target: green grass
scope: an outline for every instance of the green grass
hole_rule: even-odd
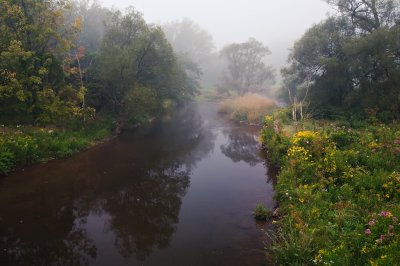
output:
[[[56,128],[40,128],[20,126],[12,127],[0,127],[0,175],[6,175],[16,168],[55,158],[63,158],[68,157],[77,152],[87,148],[112,135],[113,123],[111,119],[104,119],[90,122],[85,127],[81,127],[75,130],[64,130]]]
[[[272,160],[281,166],[276,187],[276,198],[280,206],[281,218],[277,221],[278,229],[275,233],[274,244],[268,248],[273,255],[278,265],[398,265],[400,254],[400,225],[398,219],[400,215],[400,124],[366,124],[362,127],[353,128],[339,125],[333,121],[310,121],[295,125],[287,120],[283,123],[280,115],[267,117],[261,133],[261,140]]]
[[[257,204],[254,210],[254,212],[253,214],[256,220],[265,221],[270,218],[272,217],[272,212],[268,209],[262,204],[258,203],[260,204]]]

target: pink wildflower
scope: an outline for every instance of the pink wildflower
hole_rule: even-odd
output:
[[[391,212],[389,211],[382,211],[379,215],[379,216],[387,218],[389,217],[389,218],[393,216]]]
[[[365,235],[370,235],[371,234],[371,230],[370,229],[366,229],[365,231]]]
[[[368,225],[373,226],[375,225],[375,220],[372,220],[368,222]]]
[[[394,216],[393,215],[392,219],[394,222],[398,221],[398,218]]]

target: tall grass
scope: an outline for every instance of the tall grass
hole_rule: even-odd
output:
[[[243,122],[259,124],[263,122],[264,117],[271,112],[276,109],[277,105],[275,101],[257,94],[245,94],[247,95],[236,97],[237,98],[223,100],[220,105],[219,112],[228,115],[232,119],[236,121]]]

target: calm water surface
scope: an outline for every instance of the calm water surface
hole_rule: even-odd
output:
[[[258,129],[234,125],[218,115],[216,105],[212,103],[203,103],[186,108],[169,120],[146,127],[126,132],[118,138],[66,160],[59,160],[31,167],[0,180],[0,265],[211,265],[265,265],[262,242],[264,238],[262,231],[268,225],[256,224],[251,214],[256,203],[261,202],[272,208],[274,204],[272,183],[268,177],[268,170],[256,139]]]

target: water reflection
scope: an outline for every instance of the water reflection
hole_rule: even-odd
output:
[[[144,260],[147,256],[151,254],[154,248],[162,249],[168,247],[171,237],[175,231],[175,227],[178,222],[178,216],[181,204],[181,199],[184,195],[189,184],[189,176],[187,171],[182,171],[171,169],[159,169],[148,172],[143,172],[143,175],[136,180],[135,184],[121,190],[117,193],[110,195],[103,205],[103,209],[111,216],[109,227],[113,232],[116,238],[115,244],[120,253],[126,258],[134,254],[138,260]]]
[[[2,219],[0,228],[1,240],[1,254],[0,259],[1,265],[73,265],[86,264],[88,261],[88,257],[96,257],[96,248],[93,243],[88,238],[85,230],[79,228],[78,224],[74,222],[76,216],[71,208],[61,208],[55,216],[50,215],[43,217],[39,223],[30,217],[19,215],[16,217],[11,213],[4,212],[2,207]],[[23,220],[15,219],[19,217],[29,218]],[[15,209],[13,210],[18,212],[21,210]]]
[[[257,163],[263,162],[262,157],[260,153],[260,145],[257,140],[254,134],[247,131],[240,127],[226,129],[222,132],[229,138],[229,143],[219,146],[223,154],[228,157],[234,162],[243,161],[254,167]]]
[[[100,221],[106,221],[98,230],[111,232],[115,239],[114,244],[120,254],[126,258],[133,256],[138,260],[143,260],[155,250],[168,247],[175,232],[182,200],[190,184],[190,175],[196,164],[214,148],[215,134],[204,126],[200,115],[192,107],[188,107],[166,122],[157,124],[129,133],[102,146],[78,155],[71,159],[34,166],[26,172],[21,172],[0,181],[0,265],[71,265],[86,264],[96,259],[98,251],[95,241],[86,230],[89,215],[96,215]]]

